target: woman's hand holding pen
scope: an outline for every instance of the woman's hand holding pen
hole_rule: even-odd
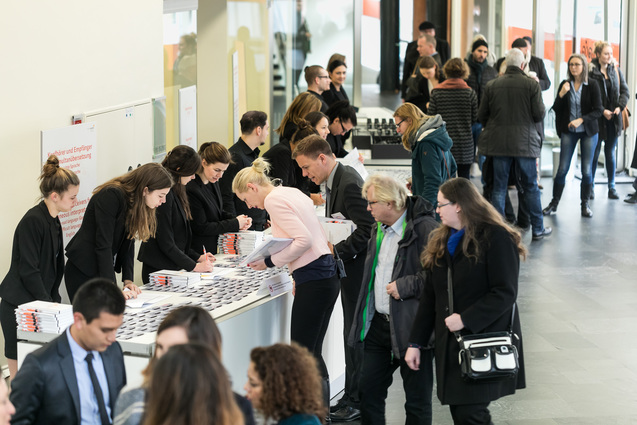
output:
[[[137,298],[137,295],[141,293],[142,291],[141,289],[130,280],[125,280],[123,281],[124,285],[123,292],[125,299]]]
[[[267,269],[267,267],[264,261],[265,260],[258,260],[248,264],[248,267],[252,268],[254,270],[263,270]]]

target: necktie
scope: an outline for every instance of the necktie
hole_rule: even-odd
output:
[[[104,401],[104,397],[94,369],[92,363],[93,359],[93,355],[90,351],[85,358],[88,365],[88,369],[90,377],[97,400],[102,425],[110,425],[111,423],[107,413]]]
[[[326,183],[325,187],[326,195],[326,217],[330,217],[331,211],[330,204],[331,198],[330,193],[331,191],[329,187],[328,188]]]

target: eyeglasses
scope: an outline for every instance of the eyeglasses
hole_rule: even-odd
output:
[[[404,119],[399,122],[395,124],[397,130],[400,126],[405,120]]]
[[[370,207],[375,204],[379,203],[381,201],[367,201],[368,206]]]
[[[339,123],[342,129],[342,131],[341,135],[343,135],[347,133],[347,132],[351,130],[351,129],[349,130],[344,127],[343,124],[342,120],[339,119]]]
[[[318,78],[325,79],[329,78],[329,76],[318,76]]]
[[[454,203],[452,202],[446,202],[448,203],[440,204],[437,203],[435,209],[440,209],[445,206],[452,204]]]

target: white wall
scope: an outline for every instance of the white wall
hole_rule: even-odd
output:
[[[25,212],[36,203],[39,194],[37,178],[40,171],[40,130],[70,125],[72,114],[98,110],[139,100],[163,95],[162,2],[158,0],[114,0],[104,1],[66,0],[46,1],[24,0],[3,3],[0,19],[0,40],[2,59],[0,67],[0,142],[4,153],[0,170],[3,204],[0,210],[0,280],[9,268],[13,233],[17,223]],[[127,152],[120,152],[119,158],[127,160]]]

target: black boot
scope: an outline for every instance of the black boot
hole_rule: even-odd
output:
[[[589,202],[591,190],[592,189],[591,184],[582,183],[581,186],[581,217],[591,218],[593,215],[592,211],[589,206]]]
[[[554,183],[553,190],[553,198],[547,207],[543,209],[543,215],[549,215],[557,211],[557,208],[561,198],[565,185],[563,184]]]
[[[329,377],[322,377],[322,391],[324,402],[326,409],[326,413],[325,424],[331,424],[332,422],[330,416],[330,400],[331,402],[330,393],[330,384]]]

